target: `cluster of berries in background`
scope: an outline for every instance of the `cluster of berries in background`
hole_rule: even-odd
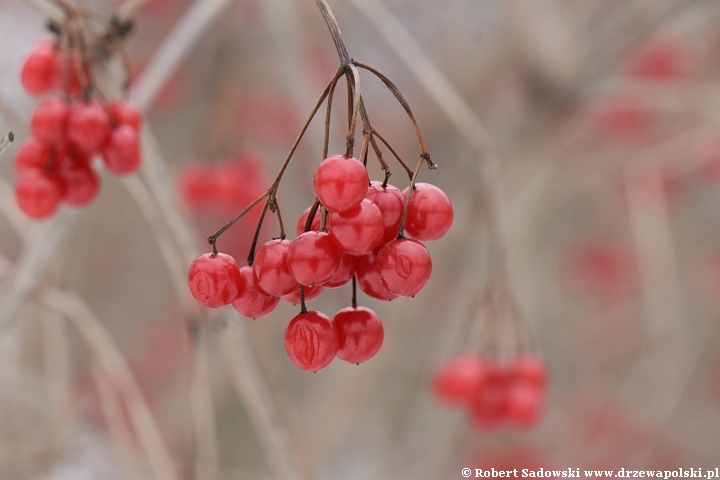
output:
[[[369,296],[382,300],[391,300],[400,296],[414,296],[426,285],[432,270],[431,257],[422,242],[439,239],[449,230],[453,219],[453,207],[444,192],[429,184],[417,183],[411,193],[381,182],[370,182],[364,163],[352,157],[333,156],[324,160],[317,169],[313,180],[317,203],[302,214],[297,224],[297,237],[293,242],[283,237],[268,241],[256,251],[252,265],[239,268],[232,256],[221,253],[200,255],[190,267],[188,277],[191,293],[203,305],[216,308],[231,304],[244,316],[258,318],[271,312],[282,297],[295,304],[301,303],[302,311],[289,322],[285,335],[287,356],[300,368],[315,372],[326,366],[337,356],[351,363],[362,363],[377,353],[383,341],[383,326],[377,315],[371,309],[354,305],[338,312],[332,320],[321,312],[306,311],[304,302],[316,297],[326,288],[338,288],[353,280],[353,300],[356,285]],[[407,196],[411,198],[405,210]]]
[[[21,73],[22,87],[33,96],[50,95],[39,103],[33,111],[30,120],[31,137],[22,144],[16,155],[15,166],[18,179],[15,192],[18,205],[27,216],[34,219],[44,219],[53,215],[61,203],[74,207],[82,207],[92,202],[99,192],[100,180],[93,163],[94,157],[99,154],[108,170],[117,175],[124,175],[137,171],[141,162],[139,135],[143,122],[142,114],[132,105],[124,101],[107,102],[93,96],[90,62],[78,58],[77,52],[59,48],[54,39],[44,39],[35,46],[24,62]]]
[[[488,431],[507,425],[523,428],[534,426],[540,419],[547,390],[548,376],[546,367],[541,358],[528,354],[517,356],[512,363],[502,363],[491,357],[468,353],[464,353],[455,357],[437,369],[433,375],[431,387],[434,394],[443,403],[464,408],[468,411],[472,425],[482,431]]]

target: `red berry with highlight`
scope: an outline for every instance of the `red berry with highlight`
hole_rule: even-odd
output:
[[[517,426],[526,428],[532,426],[538,422],[542,414],[543,392],[537,388],[526,383],[510,383],[507,393],[507,417]]]
[[[361,203],[355,207],[342,213],[331,212],[328,216],[328,233],[337,246],[347,253],[354,255],[363,255],[373,250],[381,241],[384,230],[383,220],[380,211],[372,201],[363,198]]]
[[[51,148],[46,144],[31,136],[21,145],[16,154],[15,161],[15,169],[16,173],[21,174],[29,170],[43,170],[47,165],[51,152]]]
[[[333,318],[333,324],[338,336],[339,345],[337,356],[347,362],[359,364],[373,357],[381,348],[384,337],[384,329],[379,317],[371,310],[365,307],[348,307],[339,311]]]
[[[266,293],[277,297],[281,297],[289,294],[298,288],[298,283],[288,268],[286,260],[291,243],[288,239],[276,239],[265,243],[256,253],[253,268],[253,276],[255,284]]]
[[[483,366],[484,371],[481,384],[472,401],[470,407],[470,414],[473,424],[478,428],[482,430],[490,430],[498,427],[507,419],[508,409],[507,378],[506,373],[502,366],[491,360],[483,359]]]
[[[401,191],[392,185],[382,186],[382,182],[376,181],[372,181],[370,186],[367,191],[366,198],[374,202],[380,211],[382,215],[384,226],[384,231],[381,243],[386,243],[396,238],[398,233],[398,228],[401,218],[404,205],[404,197]]]
[[[297,223],[296,232],[298,236],[305,232],[305,225],[311,209],[313,207],[308,207],[301,215]],[[318,210],[313,218],[313,220],[309,231],[320,231],[320,211]]]
[[[319,166],[314,176],[313,182],[316,195],[322,204],[331,212],[344,212],[358,205],[366,195],[369,179],[366,168],[363,163],[356,159],[342,156],[333,156],[324,160]]]
[[[54,214],[57,209],[64,192],[64,186],[60,180],[54,175],[44,173],[40,171],[29,171],[21,175],[15,188],[16,199],[19,207],[28,217],[39,220],[48,218]]]
[[[246,287],[243,293],[236,298],[232,303],[233,307],[241,314],[249,318],[256,319],[266,315],[274,310],[279,302],[280,298],[266,294],[255,285],[252,272],[252,267],[245,266],[239,269],[241,276],[244,280]]]
[[[448,404],[469,405],[482,384],[483,370],[483,363],[481,358],[474,354],[468,353],[457,355],[446,364],[440,367],[433,376],[431,386],[433,392],[438,399],[443,402]]]
[[[424,286],[430,277],[432,269],[432,261],[429,253],[422,243],[412,239],[399,239],[388,243],[380,249],[377,259],[377,272],[383,284],[393,293],[404,296],[415,296]]]
[[[68,120],[67,135],[70,141],[82,150],[89,153],[93,153],[99,150],[102,145],[106,142],[110,133],[110,119],[103,105],[97,100],[87,102],[83,101],[79,101],[73,104],[70,110]]]
[[[302,234],[292,243],[288,251],[286,260],[288,268],[297,282],[302,285],[309,286],[320,285],[329,280],[339,268],[341,252],[326,233],[309,231]]]
[[[293,317],[286,330],[284,340],[286,351],[289,357],[299,368],[314,372],[318,371],[328,365],[335,357],[338,350],[338,336],[329,318],[320,312],[310,311]]]
[[[222,307],[231,303],[239,296],[243,294],[246,288],[246,281],[240,274],[239,269],[233,257],[226,254],[220,253],[213,257],[209,252],[196,258],[190,266],[188,274],[188,285],[193,296],[198,302],[207,307],[214,308]]]
[[[131,103],[123,101],[115,101],[108,104],[108,108],[111,118],[115,123],[117,125],[127,125],[139,132],[143,125],[144,120],[141,112]]]
[[[66,192],[62,199],[66,203],[74,207],[82,207],[87,205],[92,202],[99,193],[100,185],[100,180],[94,169],[87,164],[76,160],[75,162],[65,163],[59,166],[57,170],[57,175],[66,184]]]
[[[53,89],[57,65],[55,54],[56,54],[52,39],[44,39],[36,45],[25,60],[22,67],[21,74],[21,82],[24,89],[29,93],[33,95],[40,95],[48,92]]]
[[[141,155],[139,141],[137,131],[128,125],[122,125],[111,132],[107,142],[101,149],[102,155],[106,165],[111,172],[117,175],[126,175],[134,172],[140,167],[141,159]]]
[[[391,292],[382,282],[379,276],[377,268],[377,250],[376,250],[358,258],[355,273],[358,285],[363,292],[372,297],[381,300],[393,300],[398,296]]]
[[[42,142],[52,146],[58,145],[66,140],[66,132],[68,117],[70,109],[66,102],[58,98],[50,98],[43,101],[36,106],[32,113],[30,121],[30,130],[35,137]]]
[[[338,269],[328,281],[323,284],[324,287],[329,288],[336,288],[345,285],[352,277],[355,273],[358,259],[360,257],[343,252],[340,254],[340,261]]]
[[[452,225],[453,217],[453,208],[451,202],[442,190],[433,185],[424,183],[417,183],[410,199],[404,228],[408,235],[420,241],[429,241],[436,240],[445,235]],[[404,197],[408,195],[407,187],[403,192]]]

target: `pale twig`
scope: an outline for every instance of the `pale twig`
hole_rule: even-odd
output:
[[[13,132],[9,132],[1,139],[0,140],[0,154],[1,154],[7,149],[14,139],[14,135]]]
[[[146,4],[148,0],[127,0],[116,10],[115,16],[118,20],[120,24],[132,22],[142,7]]]
[[[49,19],[55,22],[62,22],[65,16],[62,10],[55,6],[44,0],[25,0],[25,2],[39,10]]]

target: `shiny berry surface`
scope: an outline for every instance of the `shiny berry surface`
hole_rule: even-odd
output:
[[[46,93],[52,90],[54,86],[54,80],[56,73],[57,63],[52,39],[44,39],[36,45],[25,60],[22,67],[21,74],[21,83],[24,89],[29,93],[33,95],[38,95]]]
[[[82,207],[87,205],[93,201],[98,194],[100,189],[100,181],[99,177],[93,168],[83,162],[76,161],[64,163],[57,169],[57,176],[66,184],[66,190],[62,200],[69,205],[75,207]]]
[[[393,300],[398,296],[387,289],[380,279],[377,268],[377,250],[358,257],[355,274],[357,279],[357,284],[362,291],[372,297],[381,300]]]
[[[318,232],[310,231],[302,234],[293,241],[288,251],[286,260],[288,268],[297,282],[302,285],[308,286],[321,285],[330,279],[335,273],[340,265],[341,253],[339,249],[325,232]]]
[[[35,137],[42,142],[52,146],[62,143],[66,138],[66,133],[68,117],[70,109],[66,102],[58,98],[50,98],[43,101],[36,106],[31,115],[30,124],[30,130]]]
[[[329,288],[336,288],[347,284],[355,273],[358,259],[360,257],[343,252],[340,254],[340,261],[338,269],[328,281],[323,284],[324,287]]]
[[[21,211],[31,218],[39,220],[48,218],[54,214],[58,207],[64,193],[64,186],[60,180],[54,175],[44,173],[40,171],[30,171],[20,176],[15,188],[16,200]]]
[[[309,215],[311,208],[312,207],[308,207],[301,215],[298,221],[296,228],[296,232],[298,236],[305,232],[305,224]],[[319,209],[315,215],[312,222],[311,227],[309,231],[320,231],[320,214]]]
[[[475,354],[465,353],[457,356],[452,359],[446,364],[440,367],[434,374],[431,383],[431,387],[433,392],[438,399],[446,404],[469,405],[482,384],[483,366],[482,359]]]
[[[341,309],[333,318],[333,325],[337,333],[339,345],[337,356],[347,362],[359,364],[373,357],[381,348],[384,337],[384,329],[379,317],[371,309],[361,306]]]
[[[378,253],[376,269],[384,286],[393,293],[404,296],[412,296],[418,293],[425,285],[429,279],[432,271],[432,263],[430,255],[422,243],[412,239],[402,239],[392,241],[382,247]]]
[[[107,107],[110,113],[111,122],[113,122],[117,125],[127,125],[133,128],[137,131],[140,131],[144,122],[142,114],[135,105],[124,101],[115,101],[109,103]]]
[[[232,303],[233,307],[241,314],[249,318],[256,319],[264,316],[273,311],[279,302],[280,298],[269,295],[258,288],[254,283],[252,271],[252,267],[248,266],[244,266],[238,270],[246,286],[245,290]]]
[[[366,195],[369,182],[367,171],[363,163],[356,159],[342,156],[333,156],[324,160],[319,166],[314,175],[313,182],[316,195],[322,204],[331,212],[344,212],[358,205]]]
[[[67,133],[68,139],[78,147],[86,152],[91,153],[98,151],[101,146],[106,142],[110,133],[110,119],[103,105],[98,101],[89,101],[91,102],[78,101],[72,105],[69,113],[68,120]]]
[[[291,245],[290,241],[286,239],[277,239],[266,242],[256,253],[253,268],[253,276],[255,284],[263,291],[268,294],[278,297],[282,297],[291,293],[298,287],[298,283],[290,271],[287,266],[286,258]]]
[[[316,298],[321,294],[324,288],[323,286],[314,286],[312,287],[304,287],[304,298],[306,302],[307,302]],[[287,301],[295,305],[300,305],[301,301],[300,294],[300,287],[299,287],[291,293],[282,297]]]
[[[384,230],[383,220],[380,211],[372,201],[364,199],[359,205],[343,213],[332,212],[328,215],[327,226],[330,237],[337,246],[345,252],[354,255],[362,255],[371,251],[380,243]]]
[[[434,185],[423,183],[417,183],[413,191],[408,208],[405,224],[405,231],[409,236],[422,241],[435,241],[445,235],[452,225],[453,217],[453,208],[450,201],[443,191]],[[408,195],[407,187],[403,192],[404,197]]]
[[[214,257],[209,252],[196,258],[190,266],[188,273],[188,284],[193,297],[204,306],[212,308],[218,308],[229,304],[245,292],[246,286],[245,280],[240,274],[239,269],[235,261],[231,256],[221,253]]]
[[[366,198],[374,202],[380,211],[382,215],[384,226],[384,231],[381,243],[386,243],[396,238],[398,232],[398,228],[401,218],[404,205],[404,197],[401,191],[397,188],[389,184],[385,187],[382,187],[382,182],[376,181],[372,181],[370,186],[367,191]]]
[[[20,174],[28,170],[43,170],[48,164],[49,157],[51,153],[51,148],[46,144],[31,136],[21,145],[16,154],[14,166],[16,173]]]
[[[338,336],[329,318],[320,312],[310,311],[296,316],[290,321],[285,333],[284,340],[286,351],[289,357],[299,368],[313,372],[316,372],[328,365],[335,357],[338,350]]]
[[[109,138],[101,150],[103,158],[108,170],[117,175],[126,175],[134,172],[140,167],[141,159],[141,153],[137,131],[128,125],[122,125],[111,131]]]

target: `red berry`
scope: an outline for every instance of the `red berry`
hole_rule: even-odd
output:
[[[386,243],[396,238],[398,233],[398,228],[401,218],[404,205],[404,197],[401,191],[392,185],[388,185],[383,188],[382,182],[376,181],[372,181],[370,186],[367,191],[366,198],[374,202],[380,211],[382,215],[384,226],[384,231],[381,243]]]
[[[99,150],[102,145],[106,142],[110,133],[110,119],[103,105],[99,102],[95,100],[90,102],[78,101],[72,105],[68,118],[67,135],[70,141],[86,152],[93,153]]]
[[[182,168],[178,176],[177,183],[180,198],[184,201],[187,206],[191,208],[202,208],[214,205],[216,198],[216,189],[215,174],[214,170],[211,166],[198,164],[191,164]]]
[[[116,125],[127,125],[139,132],[143,125],[143,117],[141,112],[131,103],[123,101],[115,101],[108,104],[108,108],[111,117],[114,121]]]
[[[117,175],[122,175],[129,174],[135,171],[140,167],[141,157],[139,141],[137,131],[127,125],[122,125],[111,131],[107,142],[101,149],[102,155],[106,165],[111,172]]]
[[[198,302],[207,307],[216,308],[222,307],[231,303],[239,296],[243,295],[246,288],[246,281],[240,274],[238,267],[233,257],[226,254],[220,253],[215,256],[209,253],[201,255],[194,260],[190,266],[188,274],[188,285],[193,296]]]
[[[432,263],[430,255],[422,243],[412,239],[400,239],[389,242],[379,250],[376,265],[377,271],[382,282],[390,291],[398,295],[413,296],[422,289],[430,277],[432,269]]]
[[[329,280],[323,284],[324,287],[329,288],[334,288],[343,286],[352,278],[355,273],[359,256],[351,255],[341,251],[340,259],[340,263],[338,268],[334,275]]]
[[[379,276],[376,262],[378,248],[376,250],[358,258],[355,273],[358,285],[363,292],[372,297],[381,300],[392,300],[398,297],[384,286]]]
[[[94,169],[86,163],[76,161],[61,164],[57,170],[58,177],[63,180],[66,186],[66,191],[62,200],[66,203],[74,207],[82,207],[92,202],[99,192],[100,186],[100,180]]]
[[[338,350],[338,339],[337,334],[329,318],[320,312],[310,311],[293,317],[286,330],[284,340],[286,351],[291,360],[302,369],[316,372],[328,365],[335,357]]]
[[[321,285],[330,279],[338,269],[340,262],[341,252],[326,232],[318,232],[310,231],[302,234],[293,241],[288,251],[286,260],[288,268],[297,282],[302,285],[308,286]]]
[[[304,287],[304,298],[306,302],[307,302],[319,296],[325,287],[317,285],[319,286],[308,287]],[[282,297],[287,301],[295,305],[299,305],[301,303],[300,294],[300,286],[291,293]]]
[[[474,398],[482,383],[483,371],[483,362],[481,358],[476,355],[469,353],[464,353],[455,357],[436,371],[432,379],[432,390],[438,399],[448,404],[469,405]]]
[[[450,229],[453,219],[453,208],[450,201],[443,191],[433,185],[424,183],[417,183],[411,197],[405,222],[405,232],[412,237],[421,241],[430,241],[439,239]],[[407,187],[403,192],[404,197],[408,195]]]
[[[330,212],[344,212],[358,205],[365,196],[369,182],[367,171],[363,163],[356,159],[342,156],[333,156],[324,160],[319,166],[315,173],[313,181],[315,192],[319,200]]]
[[[44,219],[53,215],[57,209],[60,201],[64,193],[64,186],[60,180],[54,175],[44,173],[40,171],[29,171],[21,175],[16,186],[16,198],[19,208],[29,217],[35,219]]]
[[[508,410],[507,377],[506,373],[502,366],[491,360],[483,360],[483,367],[484,371],[481,384],[472,401],[470,407],[470,411],[471,419],[475,426],[482,430],[489,430],[498,427],[507,417]]]
[[[24,89],[29,93],[33,95],[38,95],[46,93],[53,89],[57,66],[55,54],[54,43],[52,39],[43,39],[36,45],[25,60],[22,67],[21,74],[21,82]]]
[[[381,241],[384,229],[382,216],[379,210],[371,200],[363,199],[361,203],[355,207],[342,213],[332,212],[328,215],[327,228],[331,239],[344,251],[353,255],[361,255],[372,251]]]
[[[510,383],[507,393],[507,416],[516,425],[522,427],[529,427],[537,423],[540,418],[542,411],[542,402],[543,392],[537,388],[526,383]]]
[[[384,329],[379,317],[370,309],[362,307],[349,307],[341,310],[333,317],[333,324],[338,336],[339,345],[337,356],[347,362],[359,364],[371,358],[378,352],[382,345],[384,337]]]
[[[68,117],[70,109],[66,102],[58,98],[50,98],[43,101],[37,105],[32,113],[30,121],[30,128],[31,132],[36,138],[42,142],[52,146],[62,143],[66,137],[66,130]]]
[[[249,318],[257,319],[273,311],[279,302],[280,298],[269,295],[259,289],[254,283],[252,271],[252,267],[245,266],[239,269],[240,275],[244,280],[246,287],[244,291],[237,299],[232,302],[233,307],[241,314]]]
[[[253,276],[255,284],[259,288],[266,293],[277,297],[281,297],[289,294],[298,287],[298,283],[290,271],[287,266],[286,258],[291,245],[290,241],[286,239],[276,239],[267,242],[256,252],[253,268]]]
[[[42,170],[48,165],[48,161],[51,151],[50,147],[34,137],[30,137],[21,145],[17,152],[15,159],[15,169],[16,173],[21,174],[29,170]]]
[[[305,230],[305,224],[309,215],[309,213],[312,207],[308,207],[301,215],[297,223],[296,232],[298,236],[302,234]],[[318,210],[315,215],[312,222],[311,226],[310,231],[320,231],[320,211]]]
[[[546,367],[542,359],[533,355],[526,354],[518,357],[514,362],[512,372],[516,381],[529,384],[537,388],[544,390],[547,386],[548,375]]]

